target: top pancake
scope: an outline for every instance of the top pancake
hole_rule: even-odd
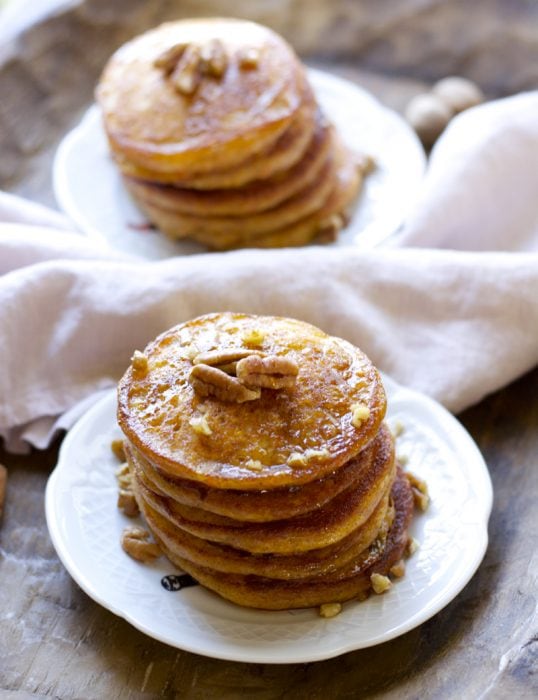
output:
[[[305,79],[303,70],[290,46],[271,30],[251,22],[214,18],[170,22],[143,34],[124,45],[112,57],[106,66],[97,89],[97,98],[103,112],[105,128],[112,148],[137,165],[161,172],[209,172],[230,167],[267,148],[289,125],[300,105]],[[163,70],[154,62],[172,47],[184,44],[202,49],[216,38],[223,45],[227,59],[227,67],[221,77],[203,76],[193,94],[180,94]],[[241,52],[252,50],[258,51],[258,63],[254,68],[244,69],[239,65]]]
[[[180,325],[163,334],[145,349],[148,365],[146,373],[130,367],[120,382],[118,416],[120,427],[135,447],[166,474],[201,482],[214,488],[254,490],[304,484],[320,478],[345,464],[374,438],[385,414],[386,400],[379,374],[365,355],[346,341],[328,335],[308,324],[286,318],[253,316],[235,313],[222,313],[203,316]],[[277,390],[263,389],[259,399],[242,403],[234,403],[197,395],[187,380],[197,353],[234,348],[250,349],[293,359],[300,369],[294,388]],[[212,434],[199,435],[189,421],[204,415]],[[353,424],[353,409],[357,404],[367,406],[370,414],[357,426]]]

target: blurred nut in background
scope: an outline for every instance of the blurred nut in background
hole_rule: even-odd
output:
[[[436,95],[429,93],[416,95],[409,103],[406,109],[405,115],[407,120],[415,130],[425,147],[430,147],[441,133],[447,125],[453,113],[451,109]]]
[[[477,105],[484,101],[484,96],[480,88],[473,82],[465,78],[454,76],[450,76],[439,81],[432,87],[432,94],[436,96],[455,114]]]

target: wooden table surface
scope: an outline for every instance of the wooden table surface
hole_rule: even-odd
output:
[[[247,664],[214,660],[172,648],[149,638],[95,603],[72,581],[55,554],[46,528],[43,503],[46,481],[56,461],[59,441],[48,450],[22,457],[6,454],[0,446],[0,460],[9,470],[6,504],[0,535],[0,698],[41,697],[95,699],[170,697],[191,698],[325,698],[455,698],[538,698],[537,664],[538,636],[537,593],[538,561],[538,368],[459,416],[484,454],[494,485],[494,504],[489,528],[490,542],[486,556],[476,575],[455,600],[428,622],[391,642],[312,664],[275,665]],[[77,81],[69,83],[69,99],[57,113],[52,111],[35,123],[34,137],[42,140],[40,146],[11,152],[15,163],[25,159],[21,176],[8,181],[12,189],[47,203],[51,202],[50,163],[60,133],[73,123],[91,95],[91,87],[81,86],[76,98]],[[341,62],[331,67],[374,92],[386,104],[399,110],[423,85],[415,80],[368,73]],[[118,23],[115,35],[107,25],[109,43],[124,37],[124,27]],[[25,111],[25,124],[31,124],[32,115]],[[98,71],[98,54],[93,75]]]

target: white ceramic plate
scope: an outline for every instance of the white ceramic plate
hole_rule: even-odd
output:
[[[370,247],[376,245],[396,231],[415,200],[425,167],[425,153],[414,132],[398,114],[386,108],[368,93],[354,84],[323,72],[311,68],[309,75],[318,99],[329,118],[335,123],[344,140],[351,147],[374,157],[378,167],[367,179],[349,226],[339,237],[337,244]],[[98,108],[94,105],[86,114],[80,124],[64,138],[57,152],[53,172],[54,190],[59,206],[74,222],[82,232],[124,252],[148,259],[160,259],[175,255],[202,252],[206,249],[192,242],[174,242],[152,229],[144,228],[147,222],[125,190],[117,169],[110,158]]]
[[[475,444],[457,420],[431,399],[385,379],[389,400],[389,423],[402,422],[405,428],[397,443],[397,453],[407,455],[409,468],[427,481],[432,501],[428,512],[416,516],[410,533],[420,542],[420,548],[408,561],[406,574],[386,595],[370,597],[366,602],[347,602],[339,616],[324,621],[314,609],[280,612],[252,611],[227,602],[198,585],[171,593],[160,584],[163,576],[180,573],[163,558],[151,565],[140,564],[128,557],[120,547],[121,531],[130,521],[116,508],[117,488],[114,472],[118,465],[110,450],[110,440],[121,435],[115,421],[116,397],[113,391],[98,403],[77,423],[64,440],[58,465],[49,480],[46,493],[46,514],[49,531],[57,553],[72,576],[89,596],[148,635],[176,647],[212,657],[247,662],[270,663],[306,662],[324,659],[389,640],[424,622],[450,602],[469,581],[482,559],[487,545],[487,523],[492,503],[492,489],[487,469]]]

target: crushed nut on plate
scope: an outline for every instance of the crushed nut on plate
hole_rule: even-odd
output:
[[[404,576],[406,568],[405,563],[403,559],[401,559],[395,564],[390,568],[389,573],[396,578],[400,578]]]
[[[342,610],[342,603],[325,603],[320,606],[319,611],[320,616],[327,619],[332,618],[338,615]]]
[[[132,480],[130,469],[128,463],[124,462],[115,472],[119,487],[127,490],[131,488]]]
[[[139,508],[134,495],[133,491],[129,489],[120,489],[118,495],[117,505],[119,509],[123,511],[124,515],[128,517],[135,517],[140,513]]]
[[[408,540],[406,547],[406,552],[407,556],[411,556],[417,551],[419,547],[419,543],[415,538],[411,537]]]
[[[126,458],[124,448],[124,443],[123,439],[113,439],[110,446],[113,453],[120,462],[125,462]]]
[[[391,588],[392,584],[390,580],[387,576],[377,573],[373,573],[370,578],[372,588],[376,594],[381,594],[385,592]]]
[[[131,526],[124,529],[121,539],[121,545],[124,551],[130,556],[138,561],[145,562],[149,562],[161,556],[162,552],[157,544],[150,540],[150,533],[143,528],[135,526]]]

